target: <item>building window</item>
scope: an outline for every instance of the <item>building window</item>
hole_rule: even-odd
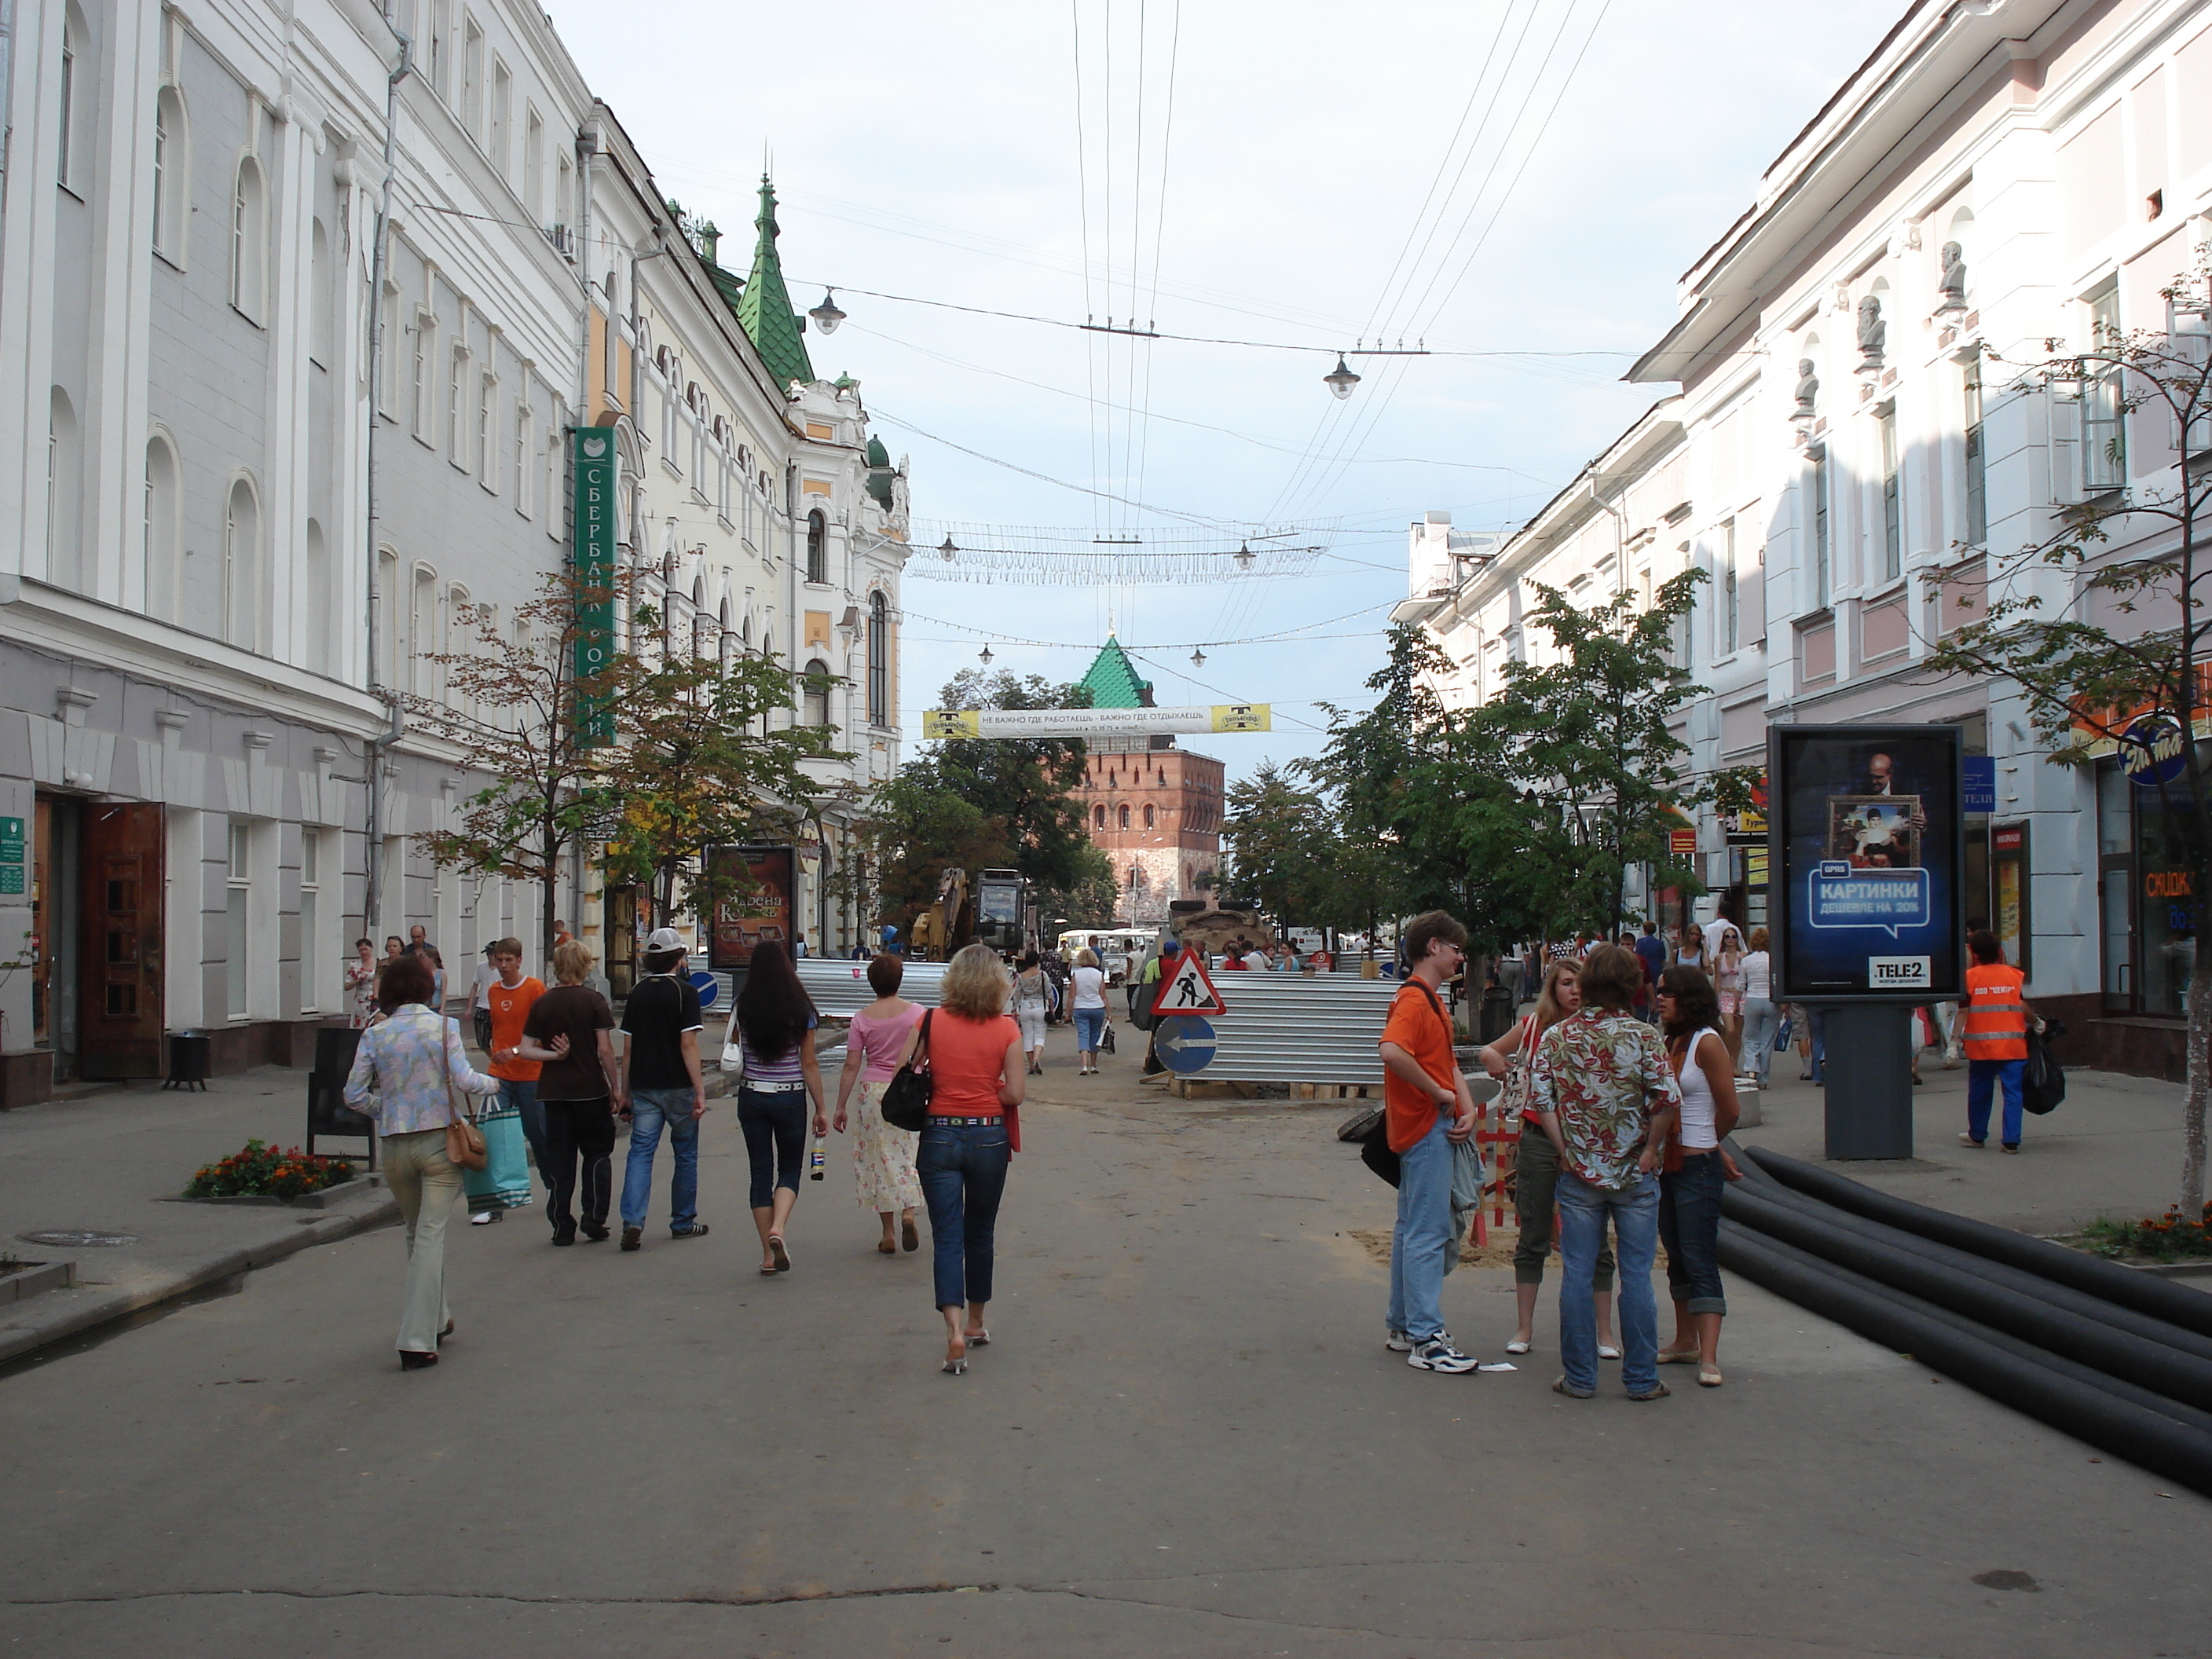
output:
[[[479,479],[488,489],[497,490],[495,464],[496,456],[495,410],[498,382],[495,376],[488,373],[480,377],[476,418],[475,464]]]
[[[1156,828],[1156,812],[1153,805],[1148,805],[1143,808],[1143,822],[1145,829],[1149,830]]]
[[[1886,581],[1897,580],[1902,574],[1902,512],[1899,458],[1895,411],[1893,404],[1879,416],[1882,503],[1881,579]]]
[[[808,660],[805,669],[805,681],[804,690],[804,720],[807,725],[818,727],[827,726],[830,722],[830,674],[827,663],[818,658]]]
[[[1975,547],[1985,546],[1987,540],[1986,456],[1983,421],[1983,391],[1978,357],[1964,370],[1964,468],[1966,501],[1965,541]]]
[[[234,179],[232,233],[231,303],[239,313],[258,325],[262,320],[266,270],[265,191],[258,163],[250,156],[240,161]]]
[[[1720,635],[1719,654],[1733,654],[1739,648],[1741,617],[1735,521],[1732,519],[1723,524],[1718,616]]]
[[[826,561],[826,518],[819,509],[809,513],[806,531],[806,580],[823,584],[827,580]]]
[[[165,437],[158,434],[149,440],[146,453],[143,585],[144,610],[149,616],[165,620],[174,618],[179,527],[179,472],[176,454]]]
[[[82,581],[82,465],[80,429],[71,401],[62,386],[50,387],[50,415],[46,485],[46,537],[49,580],[60,587],[78,588]]]
[[[1814,459],[1808,484],[1811,496],[1812,586],[1811,605],[1814,610],[1826,610],[1831,603],[1832,562],[1830,471],[1825,448]]]
[[[258,601],[260,584],[258,503],[251,483],[242,477],[234,481],[227,501],[222,565],[222,611],[226,641],[250,651],[258,646]]]
[[[494,61],[489,143],[489,152],[495,168],[503,181],[509,178],[509,136],[512,113],[513,77],[503,63]]]
[[[2082,488],[2087,494],[2118,489],[2126,483],[2126,439],[2124,403],[2124,372],[2116,358],[2124,347],[2117,283],[2108,285],[2088,301],[2090,338],[2081,394]]]
[[[226,1012],[230,1019],[246,1018],[248,1010],[248,953],[250,939],[247,909],[252,872],[252,830],[247,821],[234,818],[228,821],[225,916],[226,935]]]
[[[869,723],[878,727],[889,727],[892,723],[889,702],[890,673],[890,627],[887,604],[880,591],[871,597],[867,644],[867,696]]]
[[[174,87],[163,87],[157,96],[153,189],[153,232],[155,249],[173,263],[182,262],[189,209],[189,178],[186,117],[180,94]]]
[[[533,223],[544,223],[544,130],[543,119],[533,108],[526,112],[523,162],[524,198],[526,210]]]
[[[1097,830],[1103,830],[1106,828],[1107,812],[1105,805],[1100,805],[1094,807],[1094,826]]]
[[[532,517],[532,504],[530,498],[531,473],[532,416],[527,405],[518,405],[516,411],[512,462],[513,472],[513,491],[516,509],[525,518]]]
[[[85,192],[92,99],[87,95],[93,88],[82,78],[92,64],[89,35],[83,15],[76,3],[66,6],[58,80],[58,125],[56,182],[82,197]]]
[[[484,33],[472,17],[465,18],[463,59],[463,83],[461,90],[461,118],[472,137],[481,137],[483,116],[481,100],[483,82]]]
[[[466,471],[467,462],[465,451],[467,427],[464,388],[469,355],[465,346],[457,345],[451,356],[446,414],[446,426],[449,461],[454,466]]]
[[[427,444],[432,441],[431,394],[428,374],[436,324],[434,319],[428,313],[418,311],[411,334],[410,401],[412,426],[416,436]]]
[[[322,833],[316,828],[304,828],[301,836],[301,890],[299,912],[300,983],[301,1012],[317,1012],[322,958],[319,939],[319,890],[321,870]]]

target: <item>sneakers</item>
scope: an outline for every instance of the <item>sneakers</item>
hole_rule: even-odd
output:
[[[624,1252],[636,1251],[641,1249],[642,1227],[625,1225],[623,1230],[620,1248]]]
[[[1408,1355],[1407,1364],[1413,1368],[1448,1374],[1462,1374],[1475,1372],[1479,1361],[1454,1347],[1446,1334],[1440,1332],[1437,1336],[1413,1346]]]
[[[1395,1328],[1389,1328],[1386,1335],[1386,1348],[1394,1352],[1408,1352],[1416,1346],[1407,1331]],[[1449,1331],[1439,1329],[1435,1340],[1449,1344],[1450,1339]]]

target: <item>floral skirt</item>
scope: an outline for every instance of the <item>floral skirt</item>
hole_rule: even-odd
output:
[[[853,1128],[856,1197],[862,1209],[879,1213],[921,1206],[923,1200],[915,1165],[920,1135],[887,1125],[881,1115],[879,1102],[890,1083],[862,1080],[855,1097]]]

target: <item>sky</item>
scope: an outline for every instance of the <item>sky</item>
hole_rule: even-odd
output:
[[[1111,627],[1155,682],[1158,703],[1270,702],[1272,732],[1183,739],[1242,774],[1317,752],[1331,704],[1356,708],[1382,656],[1388,606],[1406,594],[1406,526],[1433,509],[1467,529],[1510,530],[1534,513],[1668,387],[1627,386],[1620,376],[1675,318],[1676,279],[1753,199],[1761,172],[1903,12],[1905,0],[1449,0],[1443,3],[1207,3],[1207,0],[856,0],[812,10],[710,0],[641,0],[620,8],[550,0],[550,14],[582,73],[628,130],[666,194],[721,227],[726,264],[748,264],[762,167],[775,177],[785,273],[802,310],[833,285],[848,321],[805,337],[818,374],[853,374],[879,436],[908,462],[916,541],[1029,547],[1041,530],[1099,568],[1096,538],[1204,550],[1164,581],[955,582],[927,550],[908,562],[899,703],[909,734],[945,682],[989,647],[994,668],[1075,680]],[[1340,350],[1401,342],[1430,356],[1351,357],[1361,381],[1343,402],[1322,380]],[[1300,553],[1239,576],[1228,551],[1263,530]],[[1085,319],[1172,337],[1150,340],[1085,331]]]

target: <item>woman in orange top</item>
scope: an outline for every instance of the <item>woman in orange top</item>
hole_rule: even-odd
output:
[[[947,1324],[946,1373],[964,1374],[969,1348],[990,1343],[984,1315],[993,1291],[995,1224],[1012,1152],[1019,1146],[1017,1109],[1024,1099],[1026,1075],[1020,1028],[1005,1012],[1011,980],[994,950],[976,943],[955,953],[941,981],[937,1016],[927,1023],[927,1066],[933,1080],[932,1104],[919,1141],[915,1166],[932,1224],[935,1301]],[[913,1048],[923,1042],[923,1029],[917,1029]]]

